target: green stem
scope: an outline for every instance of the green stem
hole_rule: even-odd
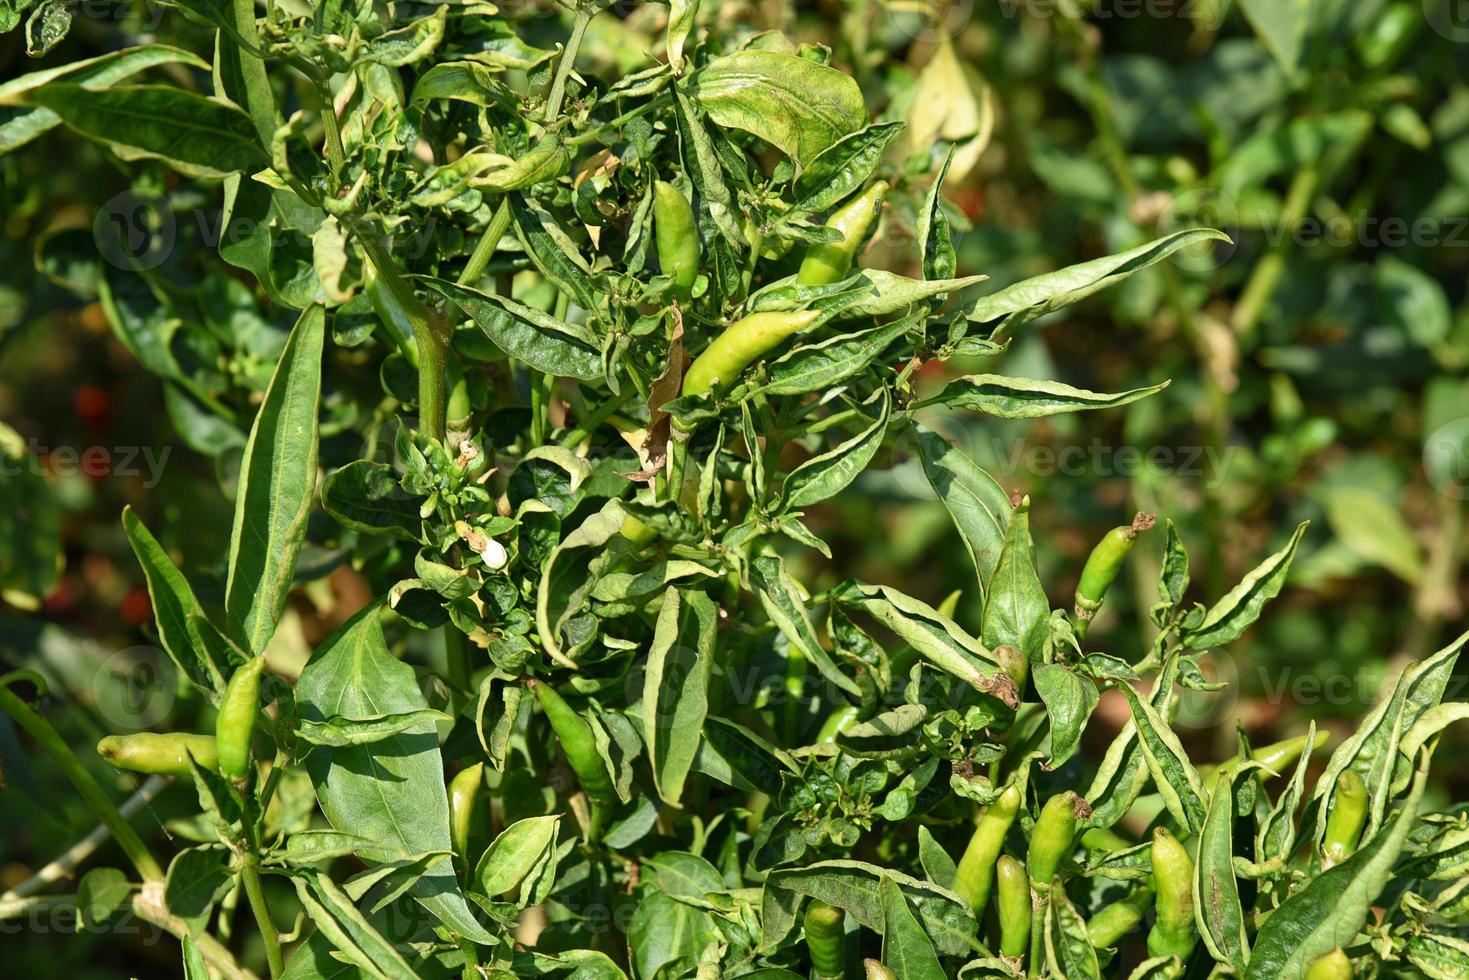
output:
[[[448,328],[442,318],[419,299],[405,280],[388,250],[375,234],[348,219],[377,271],[379,278],[395,302],[403,309],[409,320],[419,352],[419,399],[420,429],[424,434],[442,442],[446,433],[447,389],[445,378],[445,364],[448,346]]]
[[[253,850],[247,850],[242,876],[246,893],[266,948],[267,960],[271,977],[279,977],[285,969],[278,932],[270,915],[269,908],[263,892],[257,857]]]
[[[1320,170],[1314,166],[1307,166],[1298,171],[1290,187],[1281,214],[1278,239],[1270,248],[1269,252],[1257,262],[1233,312],[1232,325],[1243,342],[1252,337],[1264,308],[1275,292],[1284,273],[1287,260],[1293,249],[1296,227],[1307,215],[1320,183]]]
[[[563,447],[575,449],[623,406],[630,399],[632,392],[628,391],[620,395],[608,399],[579,423],[577,427],[564,434],[559,441]]]
[[[471,667],[470,654],[466,641],[466,637],[453,623],[443,625],[447,676],[450,686],[457,691],[469,691],[471,687]]]
[[[325,143],[329,163],[334,174],[340,175],[345,167],[345,152],[335,108],[334,98],[327,75],[322,74],[313,76],[312,80],[318,97],[320,114],[325,135]]]
[[[531,420],[530,440],[533,446],[545,445],[549,424],[548,414],[555,376],[532,370],[530,374]]]
[[[481,278],[489,262],[509,228],[511,217],[508,200],[502,200],[470,257],[457,279],[459,285],[472,286]]]
[[[586,7],[578,6],[573,23],[572,29],[555,72],[547,98],[543,119],[548,124],[555,120],[560,112],[565,93],[566,84],[573,67],[583,37],[593,15]]]
[[[164,872],[145,844],[97,782],[51,725],[37,714],[20,698],[7,688],[0,686],[0,708],[39,742],[112,834],[145,882],[162,881]]]
[[[613,133],[631,121],[662,105],[671,100],[671,96],[664,93],[600,126],[592,130],[566,138],[563,142],[567,147],[577,147],[602,140],[609,134]]]

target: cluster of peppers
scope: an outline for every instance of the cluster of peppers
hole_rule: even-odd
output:
[[[139,733],[104,737],[98,744],[98,753],[116,768],[145,773],[186,776],[191,773],[192,764],[218,771],[236,781],[246,777],[250,765],[251,747],[258,716],[262,675],[266,664],[265,656],[256,656],[234,670],[218,705],[215,735],[187,733]]]

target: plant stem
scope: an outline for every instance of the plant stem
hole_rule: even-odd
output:
[[[547,123],[554,121],[560,112],[565,93],[567,80],[574,66],[575,59],[592,14],[586,7],[578,6],[571,31],[556,69],[547,98],[543,119]]]
[[[272,919],[263,892],[257,856],[253,848],[247,848],[245,854],[245,865],[241,873],[246,893],[266,948],[267,959],[271,977],[278,977],[284,970],[279,934]]]
[[[110,827],[104,822],[25,881],[0,897],[0,903],[31,896],[52,884],[70,876],[98,847],[112,836]],[[173,777],[153,775],[136,792],[117,809],[126,820],[139,812],[173,781]]]
[[[185,922],[169,912],[164,902],[162,881],[145,886],[132,897],[131,909],[135,915],[161,928],[182,941],[191,934],[189,928]],[[216,969],[224,980],[258,980],[256,974],[238,964],[230,950],[205,931],[193,937],[194,944],[209,965]]]
[[[1314,166],[1307,166],[1298,171],[1290,187],[1280,216],[1279,237],[1271,246],[1269,252],[1257,262],[1233,312],[1232,326],[1243,343],[1252,337],[1264,308],[1275,292],[1284,273],[1287,260],[1292,250],[1297,225],[1307,216],[1320,182],[1320,170]]]
[[[671,98],[665,93],[654,98],[606,123],[600,125],[594,129],[567,138],[562,142],[569,147],[577,147],[600,140],[607,134],[613,132],[656,107],[660,106]]]
[[[319,101],[319,110],[325,135],[325,143],[329,163],[334,174],[340,174],[345,167],[345,152],[335,108],[334,97],[330,87],[329,80],[325,74],[317,74],[312,79]]]
[[[575,449],[609,418],[617,412],[630,398],[632,393],[628,391],[620,395],[606,400],[575,427],[560,438],[560,446]]]
[[[97,782],[51,725],[37,714],[20,698],[7,688],[0,686],[0,709],[10,716],[39,742],[111,833],[145,882],[160,881],[164,878],[163,870],[142,840]]]
[[[502,199],[489,224],[457,279],[458,285],[471,286],[481,278],[489,262],[509,228],[511,217],[508,201]]]
[[[391,255],[375,234],[348,218],[349,224],[358,236],[375,267],[381,281],[397,304],[401,307],[409,320],[419,352],[419,396],[420,432],[442,442],[446,433],[447,389],[445,378],[445,363],[448,346],[448,328],[442,317],[423,303],[404,279]]]

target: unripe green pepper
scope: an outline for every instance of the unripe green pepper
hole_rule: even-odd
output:
[[[1195,946],[1197,937],[1194,912],[1193,891],[1194,865],[1185,847],[1165,829],[1155,828],[1151,853],[1155,898],[1156,920],[1148,936],[1147,946],[1150,956],[1173,956],[1186,961]]]
[[[1083,637],[1089,624],[1101,606],[1108,590],[1116,579],[1127,556],[1134,544],[1138,534],[1152,527],[1156,519],[1154,515],[1138,513],[1130,525],[1113,528],[1092,550],[1081,574],[1075,597],[1075,611],[1078,633]]]
[[[1276,774],[1280,774],[1297,760],[1305,750],[1308,739],[1305,735],[1297,736],[1251,750],[1250,758]],[[1202,781],[1211,791],[1221,773],[1232,770],[1242,760],[1236,755],[1216,765],[1208,764],[1198,767],[1198,772]],[[1321,748],[1330,738],[1330,732],[1321,731],[1316,733],[1312,750]],[[1260,772],[1259,777],[1265,779],[1267,774]]]
[[[661,180],[655,182],[653,207],[655,236],[661,272],[673,279],[675,296],[686,303],[690,297],[698,274],[701,253],[694,212],[688,200],[675,185]]]
[[[1305,980],[1353,980],[1354,970],[1350,959],[1340,946],[1312,962],[1305,975]]]
[[[829,744],[835,741],[836,737],[857,721],[858,711],[856,706],[849,704],[842,704],[831,712],[824,721],[816,736],[815,744]]]
[[[570,767],[576,775],[588,800],[594,803],[610,803],[616,796],[610,774],[597,747],[591,726],[547,683],[532,679],[528,681],[560,742]]]
[[[729,385],[753,361],[819,320],[823,314],[816,310],[790,312],[760,312],[749,315],[731,325],[721,334],[693,361],[684,377],[682,391],[683,395],[704,395]]]
[[[1367,786],[1359,773],[1349,769],[1342,773],[1337,781],[1322,842],[1322,868],[1329,868],[1349,857],[1356,849],[1368,816],[1370,800]]]
[[[1370,69],[1379,69],[1395,63],[1418,36],[1419,31],[1426,22],[1423,12],[1412,5],[1391,5],[1375,18],[1371,26],[1356,37],[1356,46],[1363,64]]]
[[[889,185],[883,181],[878,181],[832,213],[826,223],[827,227],[836,229],[841,235],[839,241],[814,245],[807,249],[795,281],[801,284],[818,285],[834,283],[846,278],[853,260],[859,251],[880,210]]]
[[[225,690],[216,719],[216,740],[219,770],[233,779],[243,779],[248,772],[251,745],[258,715],[261,677],[265,664],[264,656],[257,656],[235,671]]]
[[[1048,887],[1065,859],[1071,852],[1076,833],[1078,803],[1084,809],[1086,803],[1070,790],[1053,796],[1047,801],[1034,825],[1027,856],[1027,869],[1032,883],[1040,887]]]
[[[1093,946],[1098,949],[1112,947],[1139,926],[1154,903],[1154,893],[1151,888],[1139,887],[1121,899],[1102,908],[1087,923],[1088,938]]]
[[[452,850],[469,866],[469,861],[467,849],[479,798],[483,775],[484,763],[476,763],[461,770],[452,780],[449,789],[449,799],[451,842]]]
[[[817,976],[823,980],[842,977],[845,972],[845,958],[844,911],[812,898],[806,909],[804,920],[804,930],[811,962]]]
[[[201,768],[215,769],[219,766],[215,737],[185,733],[137,733],[135,734],[103,737],[97,745],[98,753],[110,764],[121,769],[152,774],[187,776],[191,774],[190,755]]]
[[[992,886],[996,862],[1000,855],[1004,840],[1019,811],[1022,795],[1019,786],[1012,783],[985,809],[978,822],[957,868],[952,890],[967,902],[977,916],[982,915]]]
[[[1026,870],[1016,859],[1003,854],[996,864],[996,909],[1000,932],[999,950],[1004,957],[1017,958],[1024,956],[1028,948],[1032,914],[1031,888]]]

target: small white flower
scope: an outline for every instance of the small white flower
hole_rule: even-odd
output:
[[[504,568],[508,563],[509,555],[504,546],[497,540],[491,538],[486,540],[484,545],[479,554],[486,566],[492,570],[498,570]]]

